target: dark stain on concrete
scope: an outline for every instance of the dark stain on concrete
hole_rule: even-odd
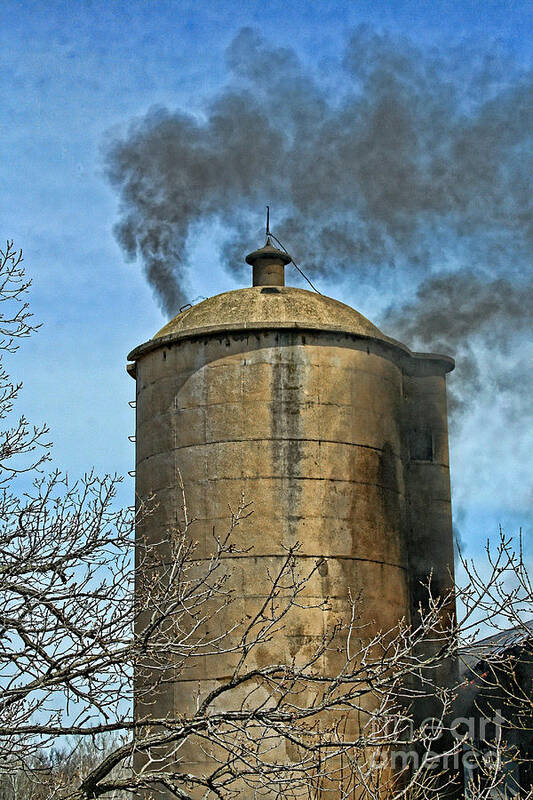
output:
[[[383,449],[379,454],[378,475],[378,484],[381,488],[382,502],[382,506],[386,523],[392,530],[396,530],[400,516],[399,500],[400,484],[397,472],[398,468],[398,460],[395,455],[391,442],[385,442]]]
[[[284,505],[284,516],[287,520],[291,545],[297,540],[297,527],[301,518],[302,470],[303,451],[304,447],[301,413],[305,376],[308,372],[307,365],[302,361],[298,349],[290,346],[291,342],[286,340],[285,345],[274,356],[275,360],[272,365],[271,390],[271,421],[272,439],[271,444],[274,473],[279,475],[283,485],[280,500]]]

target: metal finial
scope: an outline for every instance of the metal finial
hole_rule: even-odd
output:
[[[267,239],[270,235],[269,222],[269,205],[267,205],[266,208],[267,213],[266,216],[266,233]]]

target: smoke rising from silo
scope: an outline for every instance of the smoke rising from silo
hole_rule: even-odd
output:
[[[413,292],[391,305],[380,322],[383,330],[415,348],[447,352],[458,357],[458,373],[453,383],[455,408],[463,409],[485,380],[479,365],[480,352],[506,354],[530,329],[533,313],[533,192],[530,181],[533,170],[533,81],[531,73],[514,64],[494,47],[483,52],[477,47],[422,50],[409,42],[360,27],[348,39],[334,78],[304,64],[291,48],[277,47],[249,28],[241,30],[227,49],[228,84],[207,102],[203,119],[180,110],[155,109],[133,123],[124,139],[116,140],[107,148],[107,171],[122,201],[116,234],[129,258],[139,257],[164,312],[173,316],[187,297],[187,241],[197,224],[221,223],[227,235],[221,247],[223,262],[229,270],[242,270],[243,254],[256,247],[263,206],[268,201],[276,210],[276,233],[313,278],[325,274],[383,287],[387,295],[392,277]],[[509,365],[489,377],[495,387],[526,402],[532,392],[513,383]]]
[[[519,344],[521,339],[529,339],[533,317],[533,283],[519,281],[512,283],[509,279],[492,277],[466,269],[441,273],[420,282],[414,298],[398,306],[391,305],[386,314],[387,325],[403,340],[415,348],[425,349],[434,352],[455,353],[457,361],[450,399],[451,410],[457,412],[465,410],[475,394],[481,392],[489,379],[494,391],[510,393],[524,412],[533,412],[533,399],[529,377],[530,370],[522,363],[515,364],[508,357],[504,366],[499,365],[493,357],[509,355]],[[491,358],[490,372],[483,371],[478,364],[481,349]]]

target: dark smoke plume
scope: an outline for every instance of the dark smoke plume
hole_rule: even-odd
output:
[[[520,408],[522,412],[533,413],[533,396],[530,373],[531,369],[519,359],[516,364],[512,357],[513,351],[520,349],[520,341],[529,339],[533,317],[533,283],[518,281],[512,283],[506,278],[490,278],[467,269],[454,273],[446,272],[425,280],[419,286],[413,299],[399,306],[391,306],[386,314],[387,327],[393,330],[399,339],[408,342],[414,348],[443,353],[453,353],[456,358],[456,368],[453,377],[450,401],[452,411],[465,411],[475,395],[488,387],[498,394],[508,393],[515,402],[507,409],[509,413]],[[480,351],[485,351],[484,370],[478,364]],[[504,367],[495,360],[497,356],[503,357]]]
[[[456,408],[463,408],[484,383],[478,357],[493,351],[500,366],[489,376],[492,388],[528,399],[532,395],[523,382],[517,391],[512,371],[522,368],[512,358],[504,369],[500,362],[528,335],[533,315],[533,188],[533,81],[531,73],[511,62],[493,45],[484,53],[474,46],[424,51],[405,41],[360,27],[349,37],[335,77],[304,65],[292,49],[275,46],[250,29],[242,29],[227,50],[228,85],[207,101],[202,119],[180,110],[155,109],[133,124],[125,138],[114,142],[107,150],[107,172],[122,201],[116,235],[130,258],[140,257],[161,306],[172,316],[187,296],[187,244],[199,224],[219,223],[227,234],[220,251],[228,270],[242,270],[243,254],[256,247],[265,201],[275,207],[276,233],[314,279],[322,274],[382,287],[390,297],[390,280],[411,288],[411,297],[389,308],[382,321],[384,331],[419,349],[448,352],[459,357],[454,397]]]

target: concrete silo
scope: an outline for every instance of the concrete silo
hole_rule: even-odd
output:
[[[333,615],[346,613],[348,592],[362,590],[369,632],[391,628],[399,618],[412,615],[420,598],[420,583],[432,569],[434,589],[443,593],[451,584],[453,561],[445,377],[455,363],[447,356],[415,353],[386,335],[353,308],[320,294],[284,286],[284,268],[291,258],[268,243],[245,259],[253,268],[253,286],[214,296],[178,314],[155,337],[131,352],[129,371],[136,379],[136,492],[140,500],[154,494],[158,507],[141,532],[150,540],[163,542],[182,515],[182,500],[177,477],[181,471],[200,555],[208,557],[213,527],[221,531],[227,528],[228,505],[236,506],[243,490],[256,509],[245,530],[251,550],[239,557],[232,579],[241,612],[265,593],[265,575],[285,558],[285,547],[300,541],[299,558],[307,563],[325,556],[325,562],[312,584],[318,598],[330,596]],[[153,706],[144,706],[144,712],[159,717],[182,710],[193,687],[212,686],[227,670],[214,662],[206,673],[204,664],[160,688]],[[286,658],[294,657],[322,632],[303,619],[285,631]],[[190,751],[184,756],[188,771],[203,770],[205,757]]]

